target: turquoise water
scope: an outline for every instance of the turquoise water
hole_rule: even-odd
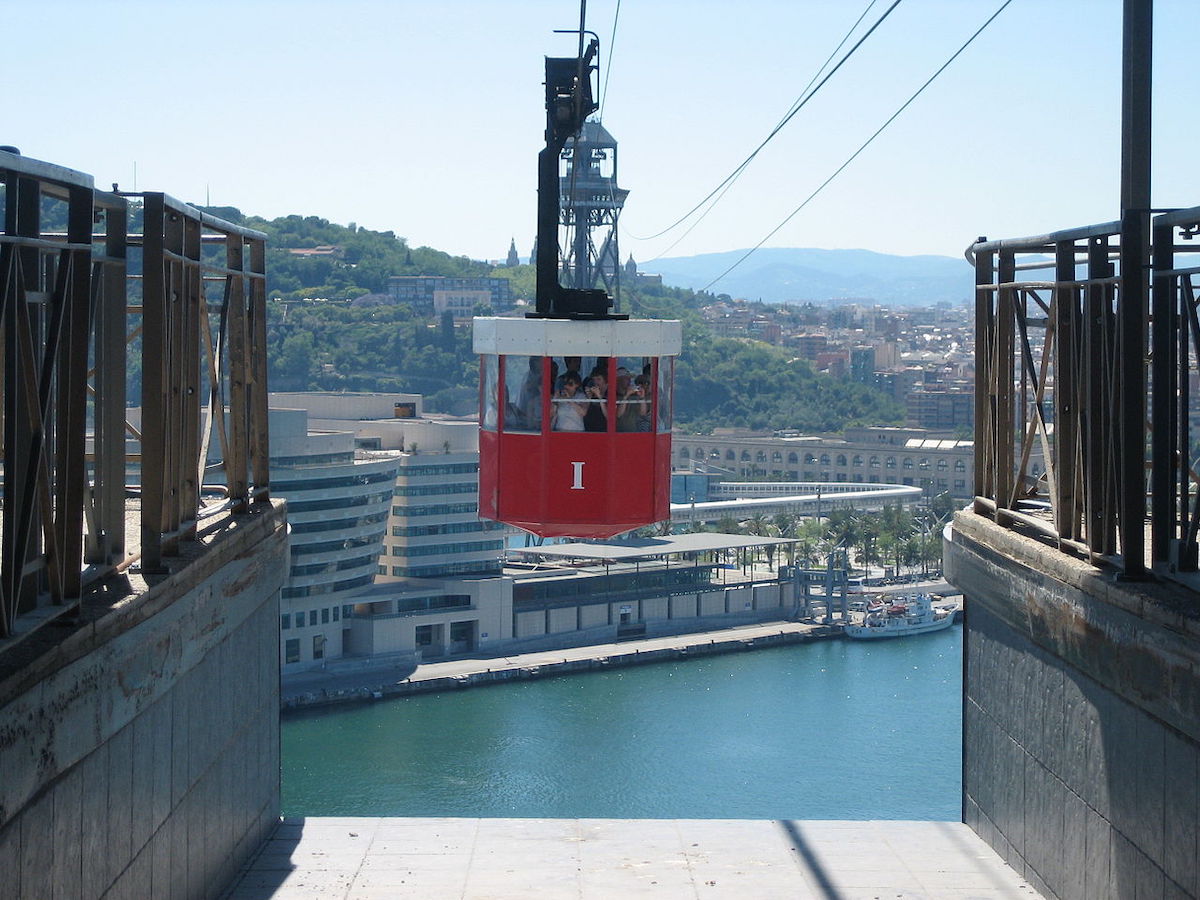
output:
[[[284,718],[282,726],[284,815],[697,818],[902,819],[959,820],[961,780],[961,625],[944,632],[876,643],[839,640],[409,698]]]

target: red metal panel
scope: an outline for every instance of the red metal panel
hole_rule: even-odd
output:
[[[655,476],[654,485],[654,508],[652,522],[666,521],[670,517],[671,467],[671,432],[654,434],[655,442],[655,454],[653,463]]]
[[[669,518],[670,436],[647,433],[606,434],[561,432],[545,435],[480,432],[480,514],[503,521],[542,536],[608,537]]]
[[[480,429],[479,436],[480,466],[479,473],[479,515],[483,518],[499,520],[498,499],[498,476],[499,436],[497,432]]]

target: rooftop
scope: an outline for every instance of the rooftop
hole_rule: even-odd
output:
[[[595,559],[607,561],[644,559],[667,555],[737,549],[794,543],[795,539],[708,533],[695,533],[667,537],[637,538],[617,541],[577,542],[510,549],[508,554],[519,554],[529,557],[548,557],[570,559]]]

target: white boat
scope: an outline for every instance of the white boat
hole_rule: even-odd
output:
[[[890,605],[885,603],[873,604],[867,611],[860,622],[845,624],[844,631],[846,636],[855,639],[872,639],[898,637],[938,631],[948,628],[954,621],[953,611],[934,608],[929,594],[921,593],[910,597],[892,598]]]

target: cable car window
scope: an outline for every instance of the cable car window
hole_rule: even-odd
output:
[[[579,374],[571,369],[558,378],[559,387],[553,398],[551,417],[551,426],[553,431],[563,431],[580,432],[584,431],[584,416],[587,410],[587,403],[583,391]]]
[[[663,357],[656,360],[657,378],[657,387],[654,400],[656,409],[655,413],[658,433],[670,433],[672,426],[672,391],[673,357]]]
[[[487,430],[495,431],[498,426],[498,411],[497,404],[498,382],[498,367],[499,357],[494,354],[481,356],[482,370],[482,410],[481,427]]]
[[[611,360],[607,357],[597,357],[583,382],[583,391],[586,402],[584,417],[584,431],[602,433],[610,431],[610,417],[611,407],[610,402],[612,374]],[[584,357],[585,362],[590,358]]]
[[[542,385],[543,357],[510,355],[505,357],[505,403],[504,432],[540,433],[542,417]]]
[[[550,369],[555,388],[552,398],[551,429],[555,431],[607,431],[607,414],[604,401],[607,396],[607,358],[568,356],[550,360]]]
[[[619,357],[614,384],[616,407],[616,431],[621,432],[651,432],[653,393],[653,366],[649,357]]]

